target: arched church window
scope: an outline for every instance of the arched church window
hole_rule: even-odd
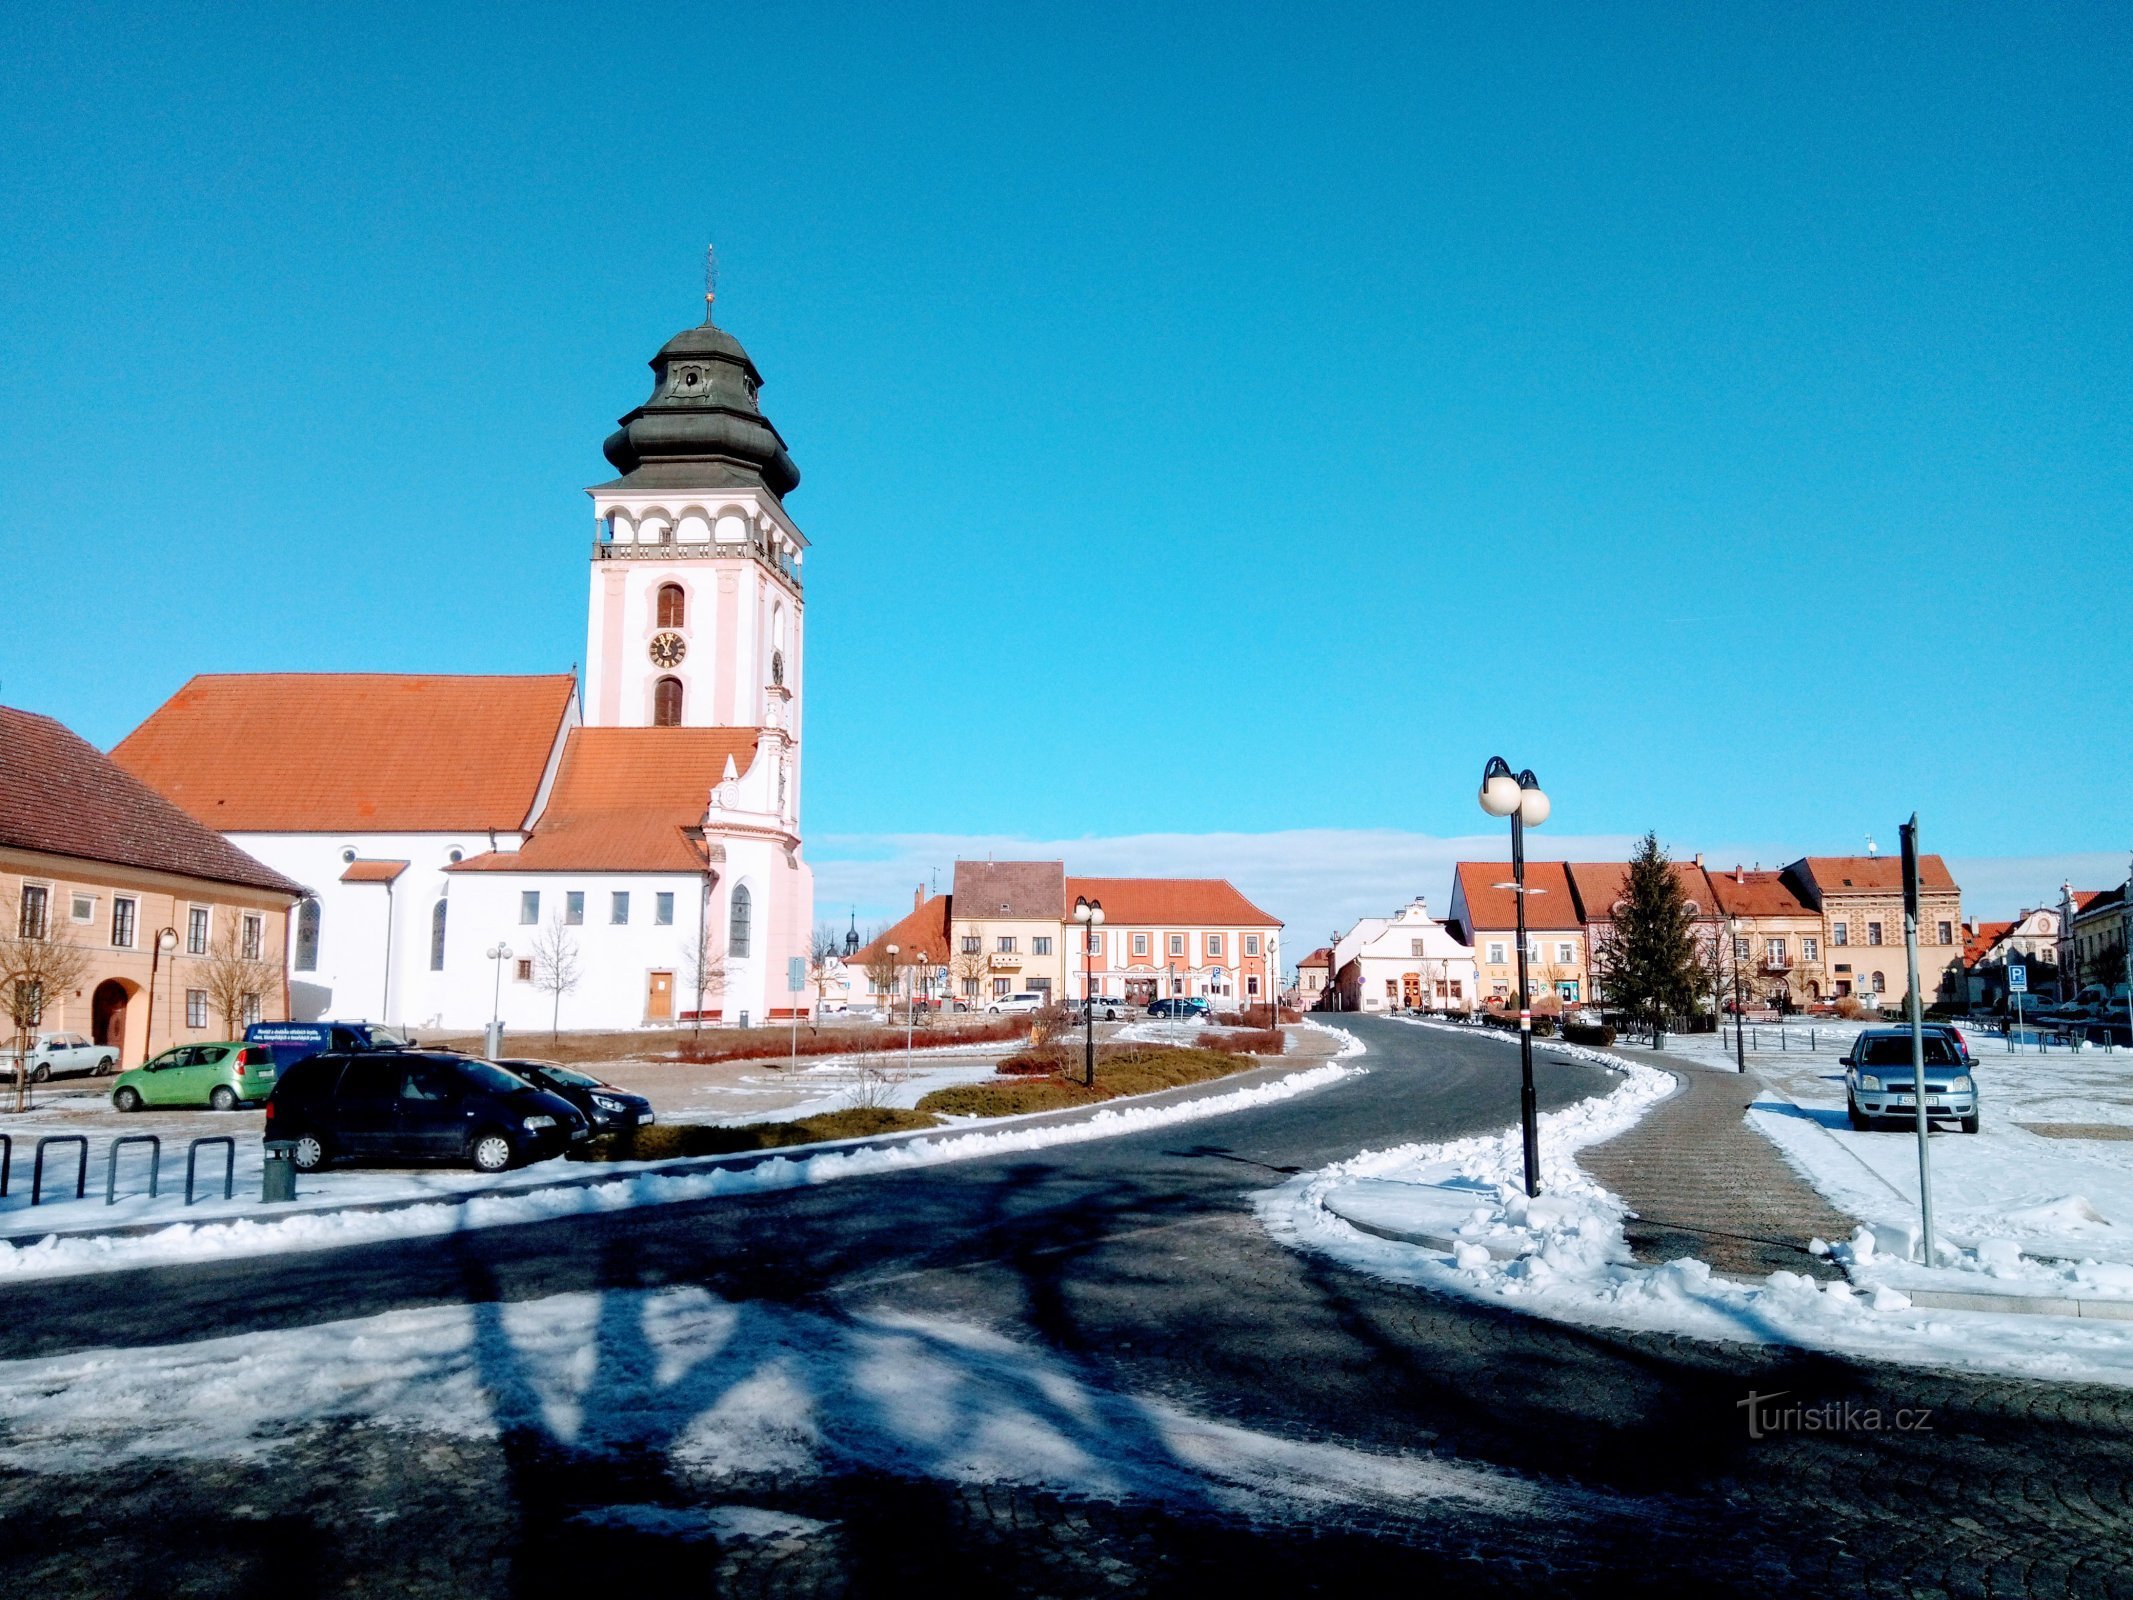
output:
[[[771,658],[771,684],[775,687],[783,687],[785,680],[783,652],[773,650]]]
[[[684,589],[677,583],[665,583],[660,586],[657,598],[657,626],[664,629],[679,629],[685,627],[686,603]]]
[[[295,971],[309,972],[317,970],[321,915],[320,901],[311,897],[302,903],[298,911],[295,947],[292,965]]]
[[[667,676],[657,680],[654,687],[653,704],[653,725],[661,727],[679,727],[682,722],[683,689],[679,678]]]
[[[441,972],[444,968],[445,942],[447,917],[447,900],[441,897],[434,904],[431,921],[430,970]]]
[[[735,958],[745,958],[750,955],[751,941],[752,899],[746,885],[739,885],[732,892],[729,917],[728,953]]]

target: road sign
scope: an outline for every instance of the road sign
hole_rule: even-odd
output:
[[[2027,992],[2027,979],[2026,966],[2021,964],[2010,964],[2008,968],[2008,985],[2010,993],[2019,994]]]
[[[789,958],[787,984],[788,990],[793,993],[801,992],[806,987],[806,959],[796,956]]]

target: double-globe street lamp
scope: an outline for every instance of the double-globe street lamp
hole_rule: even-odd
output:
[[[1074,919],[1081,927],[1081,942],[1083,946],[1085,979],[1085,1087],[1094,1087],[1093,1003],[1093,932],[1103,924],[1105,916],[1100,901],[1077,896],[1073,912]]]
[[[485,1044],[488,1053],[492,1057],[501,1053],[500,993],[502,963],[513,959],[514,953],[508,945],[500,942],[485,952],[494,965],[494,981],[492,997],[492,1018]]]
[[[1499,755],[1485,765],[1478,799],[1486,814],[1510,819],[1513,874],[1512,888],[1516,906],[1517,972],[1522,1073],[1521,1112],[1525,1190],[1529,1198],[1539,1193],[1539,1160],[1537,1126],[1537,1097],[1534,1083],[1525,898],[1524,828],[1541,826],[1549,815],[1550,803],[1530,769],[1515,773]]]

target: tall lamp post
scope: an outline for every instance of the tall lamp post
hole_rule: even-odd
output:
[[[1741,952],[1738,917],[1728,918],[1728,934],[1730,941],[1728,960],[1732,970],[1736,1021],[1736,1050],[1737,1072],[1745,1074],[1744,1036],[1744,1004],[1741,981]]]
[[[485,1044],[490,1055],[501,1054],[500,994],[501,968],[503,963],[513,958],[513,952],[507,944],[498,943],[485,952],[494,964],[494,981],[492,997],[492,1019]]]
[[[1328,957],[1328,998],[1331,1004],[1331,1008],[1337,1012],[1343,1009],[1341,1004],[1337,980],[1338,968],[1337,949],[1340,937],[1337,929],[1329,936]]]
[[[1077,896],[1073,912],[1074,919],[1081,928],[1081,942],[1083,946],[1085,979],[1085,1087],[1094,1087],[1093,1001],[1093,962],[1092,941],[1094,930],[1103,924],[1105,915],[1100,902]]]
[[[915,956],[912,985],[914,990],[923,983],[930,1004],[930,973],[928,969],[929,954],[921,949]],[[914,1025],[916,997],[915,993],[907,998],[907,1037],[906,1070],[908,1075],[913,1066],[912,1054],[913,1046],[912,1030]]]
[[[153,1011],[158,967],[162,958],[174,952],[178,942],[178,936],[174,927],[166,926],[157,932],[152,943],[151,978],[147,998],[143,1058],[144,1062],[153,1056]],[[123,1038],[119,1046],[123,1053]]]
[[[1539,1158],[1537,1124],[1537,1097],[1534,1085],[1525,898],[1524,828],[1541,826],[1550,814],[1551,804],[1530,769],[1515,773],[1499,755],[1485,765],[1478,800],[1486,814],[1510,819],[1512,856],[1518,945],[1517,970],[1522,1077],[1521,1104],[1525,1190],[1529,1198],[1539,1193]]]

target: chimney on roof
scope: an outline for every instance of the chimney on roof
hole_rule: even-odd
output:
[[[1745,880],[1744,870],[1741,865],[1737,863],[1735,870],[1735,879],[1737,884],[1744,884]]]
[[[1705,857],[1700,851],[1693,856],[1693,865],[1698,869],[1704,868],[1705,864]]]

